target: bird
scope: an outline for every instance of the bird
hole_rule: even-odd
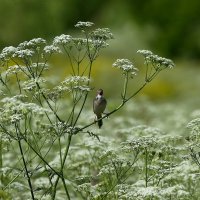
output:
[[[101,129],[101,127],[103,124],[103,122],[101,118],[102,118],[102,115],[106,107],[107,103],[107,101],[103,95],[103,91],[102,89],[98,89],[97,91],[97,95],[94,100],[93,103],[93,110],[96,116],[97,121],[99,129],[100,127]]]

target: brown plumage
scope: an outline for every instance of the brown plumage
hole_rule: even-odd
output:
[[[99,128],[101,128],[101,127],[103,124],[103,122],[101,118],[102,118],[102,114],[104,111],[106,107],[107,103],[107,102],[103,95],[103,91],[104,90],[100,89],[97,91],[97,95],[93,102],[93,110],[97,118],[97,120]]]

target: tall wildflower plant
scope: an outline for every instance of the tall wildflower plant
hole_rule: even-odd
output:
[[[62,191],[63,199],[72,199],[75,191],[76,180],[69,179],[68,169],[71,166],[67,162],[73,138],[84,132],[99,139],[99,137],[89,129],[95,122],[91,122],[82,126],[78,123],[83,112],[88,99],[88,95],[91,90],[91,74],[94,63],[103,49],[108,47],[109,40],[113,39],[113,35],[108,28],[103,28],[93,29],[94,24],[90,22],[79,22],[74,26],[81,31],[83,37],[75,37],[63,34],[54,38],[52,44],[48,45],[45,39],[38,38],[23,42],[16,47],[11,46],[3,49],[0,55],[1,65],[1,72],[0,76],[1,88],[1,98],[0,102],[1,106],[0,124],[1,140],[0,158],[2,195],[11,195],[14,191],[18,191],[19,198],[36,199],[43,199],[47,196],[51,199],[57,199],[58,191]],[[138,70],[130,60],[126,59],[118,59],[113,63],[113,67],[121,70],[124,80],[124,85],[121,97],[121,104],[101,118],[109,116],[121,109],[126,103],[136,95],[164,69],[173,67],[174,63],[168,59],[160,57],[147,50],[139,50],[138,53],[144,56],[146,68],[146,73],[144,83],[138,90],[134,91],[128,97],[127,92],[129,82],[136,74]],[[60,82],[53,85],[47,77],[48,71],[50,71],[49,60],[55,54],[65,55],[71,72]],[[4,162],[3,156],[5,151],[14,151],[16,156],[13,162]],[[63,98],[68,98],[71,102],[71,106],[66,105],[60,106]],[[62,115],[62,107],[66,107],[66,114]],[[52,159],[52,155],[56,155],[55,159]],[[19,192],[23,190],[23,194]],[[110,188],[113,189],[116,185]]]

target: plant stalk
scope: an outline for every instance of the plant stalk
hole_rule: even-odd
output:
[[[61,165],[60,174],[64,175],[63,174],[63,171],[65,163],[69,150],[72,139],[72,134],[69,134],[68,136],[68,140],[64,155],[62,160],[61,161]],[[60,176],[58,176],[56,180],[54,185],[54,189],[52,197],[53,200],[55,199],[57,186],[58,182],[59,182]],[[61,176],[62,181],[65,189],[66,195],[67,193],[68,200],[70,200],[71,199],[67,188],[65,183],[64,176]]]
[[[18,136],[19,140],[18,138],[18,144],[20,151],[20,153],[22,157],[23,163],[25,170],[26,175],[27,177],[30,190],[31,194],[32,200],[35,200],[33,189],[30,176],[29,175],[27,167],[27,163],[26,163],[23,151],[23,148],[22,147],[20,138]]]

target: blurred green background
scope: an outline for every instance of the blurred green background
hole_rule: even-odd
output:
[[[110,67],[117,58],[130,58],[140,70],[143,61],[140,56],[135,53],[139,49],[148,49],[161,56],[171,58],[176,63],[176,68],[172,70],[164,72],[144,91],[146,95],[155,100],[171,99],[181,101],[187,100],[198,103],[198,87],[200,83],[199,73],[200,41],[200,17],[199,12],[200,4],[200,0],[141,0],[143,1],[135,0],[67,0],[0,0],[0,50],[9,45],[16,46],[21,42],[34,38],[41,37],[51,42],[54,37],[63,33],[68,34],[77,34],[73,26],[79,21],[91,21],[95,23],[96,27],[106,27],[110,28],[116,38],[110,42],[110,47],[103,52],[96,64],[98,66],[95,70],[93,76],[95,81],[94,86],[106,88],[108,96],[115,92],[116,94],[121,86],[122,77]],[[137,78],[133,85],[137,85]]]

